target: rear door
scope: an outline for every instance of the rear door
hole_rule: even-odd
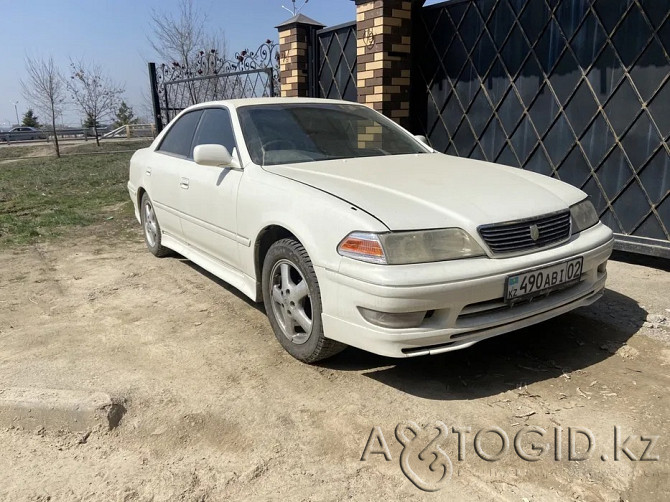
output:
[[[236,209],[238,188],[243,172],[237,169],[199,165],[192,162],[183,166],[180,172],[181,180],[189,185],[184,191],[184,213],[182,217],[182,227],[186,240],[201,251],[234,268],[238,268],[237,220]],[[235,157],[236,153],[236,143],[232,127],[230,113],[227,108],[209,108],[204,111],[194,137],[191,152],[192,159],[194,147],[204,144],[215,144],[224,145]]]
[[[202,115],[202,110],[196,110],[180,116],[167,132],[161,143],[152,156],[146,168],[145,177],[147,190],[153,203],[157,218],[164,232],[183,241],[184,237],[181,224],[181,215],[184,210],[185,197],[183,193],[190,187],[181,178],[181,172],[191,164],[195,165],[192,161],[192,143],[198,123]]]

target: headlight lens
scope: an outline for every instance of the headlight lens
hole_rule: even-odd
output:
[[[588,199],[581,202],[570,207],[570,210],[572,222],[572,234],[577,233],[596,225],[599,221],[598,215],[592,203]]]
[[[339,254],[363,261],[381,264],[408,264],[434,262],[485,255],[483,250],[472,237],[463,230],[458,228],[445,229],[402,232],[394,232],[379,234],[372,233],[354,232],[345,238],[338,247]]]

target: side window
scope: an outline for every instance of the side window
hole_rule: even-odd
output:
[[[224,146],[232,154],[233,150],[236,146],[229,110],[221,108],[213,108],[205,110],[195,135],[191,152],[192,158],[194,146],[205,144],[218,144]]]
[[[175,124],[169,130],[159,146],[158,151],[164,152],[188,158],[192,158],[191,153],[191,145],[197,125],[202,115],[202,110],[196,110],[196,111],[188,113],[179,118]]]

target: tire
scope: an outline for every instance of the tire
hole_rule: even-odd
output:
[[[322,307],[319,285],[312,263],[304,247],[297,240],[287,238],[277,241],[270,247],[263,263],[262,282],[263,300],[268,318],[277,339],[286,351],[295,358],[306,363],[313,363],[330,357],[342,351],[347,345],[325,338],[321,319]]]
[[[157,257],[163,257],[169,255],[171,251],[167,248],[161,245],[162,237],[160,226],[156,217],[153,205],[147,193],[144,193],[141,199],[140,210],[141,221],[145,242],[150,252]]]

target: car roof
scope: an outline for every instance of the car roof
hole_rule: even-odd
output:
[[[340,104],[357,105],[357,103],[348,101],[318,98],[272,97],[264,97],[260,98],[248,98],[213,101],[205,102],[189,107],[188,110],[219,105],[225,105],[234,108],[245,106],[276,104]]]

